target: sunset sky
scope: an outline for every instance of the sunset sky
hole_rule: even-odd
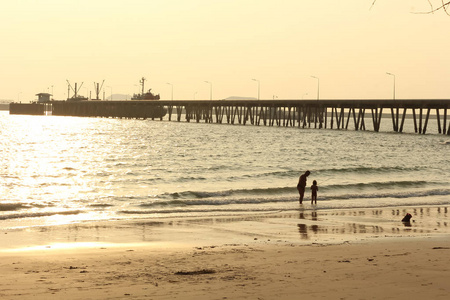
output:
[[[208,0],[16,0],[3,2],[0,11],[0,99],[27,102],[36,99],[36,93],[53,91],[54,99],[65,99],[67,95],[67,80],[84,84],[79,93],[85,95],[93,90],[94,82],[103,82],[106,94],[131,94],[139,91],[139,79],[144,76],[148,80],[146,86],[161,94],[161,99],[171,99],[172,85],[174,99],[209,99],[211,85],[214,99],[222,99],[232,96],[257,97],[259,79],[261,99],[316,99],[318,80],[310,76],[320,78],[320,99],[389,99],[393,97],[393,77],[385,72],[395,73],[396,99],[419,98],[450,98],[450,17],[443,12],[431,14],[415,14],[431,9],[427,0],[392,1],[380,0],[371,8],[373,0],[281,0]],[[432,1],[437,6],[440,1]]]

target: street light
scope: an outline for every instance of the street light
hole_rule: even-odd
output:
[[[258,84],[258,95],[257,99],[260,100],[260,81],[256,79],[252,79],[252,80],[257,82]]]
[[[385,73],[388,75],[394,76],[393,77],[393,100],[395,100],[395,89],[396,85],[395,80],[395,74],[394,74],[387,72]]]
[[[317,79],[318,83],[317,84],[317,100],[319,100],[320,83],[320,79],[319,78],[315,76],[310,76],[313,78]]]
[[[193,96],[193,100],[196,100],[196,94],[199,92],[195,92]]]
[[[205,81],[205,83],[209,83],[210,85],[210,100],[212,100],[212,83],[208,81]]]
[[[171,100],[173,100],[173,84],[169,83],[165,83],[171,86]]]

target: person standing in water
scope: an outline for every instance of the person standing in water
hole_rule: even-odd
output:
[[[312,196],[311,197],[311,204],[317,204],[317,193],[319,189],[318,188],[316,179],[315,181],[314,179],[313,184],[311,187]]]
[[[307,178],[310,174],[310,171],[307,171],[299,177],[299,180],[297,185],[297,189],[299,193],[299,200],[300,204],[302,204],[304,196],[305,189],[307,180]]]

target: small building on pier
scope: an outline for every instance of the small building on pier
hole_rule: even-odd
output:
[[[53,94],[45,93],[39,93],[35,95],[38,96],[38,103],[45,103],[50,102],[50,98],[52,95]]]

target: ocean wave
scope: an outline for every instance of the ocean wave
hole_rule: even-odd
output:
[[[93,203],[95,204],[90,204],[89,207],[100,207],[98,208],[105,207],[113,207],[114,205],[106,203]]]
[[[211,199],[183,200],[161,201],[155,201],[148,203],[143,203],[138,206],[143,208],[164,207],[169,207],[198,206],[227,206],[235,204],[257,204],[279,202],[289,202],[293,199],[285,198],[281,199],[267,198],[235,198],[237,199],[230,198],[225,199]]]
[[[389,167],[372,167],[362,166],[360,167],[350,167],[336,168],[324,169],[314,170],[314,174],[325,175],[329,174],[356,173],[361,173],[365,174],[372,173],[378,174],[382,173],[405,172],[420,171],[424,168],[418,167],[403,167],[399,166]]]
[[[377,188],[398,188],[419,187],[433,185],[439,185],[438,183],[434,183],[425,181],[388,181],[384,182],[371,182],[365,183],[343,184],[335,184],[323,186],[321,190],[325,191],[337,189],[354,189]]]
[[[76,169],[72,167],[64,167],[63,170],[68,171],[76,171]]]
[[[286,212],[299,209],[298,202],[291,199],[291,205],[269,206],[235,206],[231,207],[227,206],[220,207],[193,207],[189,206],[168,208],[155,207],[150,209],[142,210],[125,209],[118,211],[118,214],[141,216],[147,217],[152,214],[152,217],[183,216],[188,216],[192,217],[199,216],[223,215],[226,216],[250,213],[250,214],[259,213]],[[312,210],[317,211],[323,210],[346,209],[367,209],[374,208],[378,209],[386,207],[405,206],[419,206],[423,205],[428,206],[446,206],[450,205],[450,201],[446,200],[438,199],[429,200],[428,198],[419,198],[412,200],[406,199],[394,203],[390,201],[368,201],[362,202],[357,200],[351,201],[319,201],[320,205],[316,206],[308,206],[302,207],[302,211]]]
[[[51,216],[58,215],[76,215],[81,213],[84,211],[78,210],[74,210],[72,211],[66,211],[46,212],[28,212],[18,213],[12,214],[0,215],[0,220],[20,219],[27,218],[49,217]]]
[[[177,199],[199,199],[221,197],[226,197],[240,195],[274,195],[286,193],[291,193],[296,188],[292,187],[278,187],[274,188],[267,188],[245,189],[235,189],[220,191],[205,192],[199,191],[190,191],[170,193],[161,194],[161,198]]]
[[[7,202],[5,203],[0,203],[0,212],[16,211],[19,210],[36,208],[41,209],[51,207],[55,206],[54,205],[54,203],[48,202],[44,202],[24,203],[19,202],[15,203],[11,202]]]
[[[328,176],[346,174],[348,173],[353,174],[363,174],[367,175],[372,174],[397,173],[406,172],[416,172],[424,169],[421,167],[403,167],[399,166],[389,167],[378,167],[359,166],[357,167],[329,168],[323,169],[310,169],[309,171],[316,176]],[[253,174],[245,174],[241,176],[233,176],[228,178],[231,180],[238,180],[244,178],[269,178],[273,177],[278,178],[296,178],[301,175],[302,171],[296,170],[277,170],[270,172],[265,172]]]
[[[354,198],[361,199],[369,199],[392,198],[412,198],[434,196],[443,196],[450,195],[450,189],[436,189],[432,190],[427,190],[409,191],[393,193],[391,192],[386,192],[361,194],[355,193],[353,194],[335,195],[326,196],[321,199],[325,200],[337,200],[356,199]]]
[[[184,199],[203,199],[223,197],[248,196],[259,196],[263,195],[272,196],[283,195],[297,193],[296,186],[289,186],[287,187],[261,188],[243,189],[234,189],[219,191],[212,191],[208,192],[198,191],[189,191],[169,193],[165,193],[157,197],[165,199],[181,200]],[[345,184],[319,185],[320,191],[325,192],[331,192],[337,190],[356,190],[360,191],[362,190],[385,189],[406,189],[415,187],[416,188],[428,186],[437,186],[442,184],[424,181],[388,181],[384,182],[353,183]]]
[[[1,203],[0,206],[0,211],[15,211],[17,210],[30,208],[30,206],[22,203]]]
[[[165,209],[141,210],[122,210],[117,213],[123,214],[134,215],[160,214],[165,214],[188,213],[203,213],[201,214],[208,213],[216,213],[221,212],[229,214],[236,213],[253,212],[251,213],[258,212],[274,212],[281,211],[284,209],[272,208],[266,208],[263,207],[259,208],[254,208],[250,210],[247,208],[241,208],[243,209],[235,208],[231,209],[223,208],[207,209],[209,208],[194,208],[188,209],[184,208]]]
[[[153,200],[149,202],[140,203],[139,207],[144,208],[171,207],[170,210],[178,207],[211,206],[215,207],[222,206],[224,207],[232,205],[246,205],[257,204],[278,203],[298,201],[297,195],[293,196],[285,196],[278,197],[238,197],[192,199],[176,200]],[[327,194],[319,196],[319,201],[341,201],[359,199],[376,199],[386,199],[391,198],[395,199],[418,198],[424,198],[432,196],[445,196],[450,195],[450,189],[433,189],[431,190],[405,191],[401,192],[380,192],[360,193],[336,194]]]
[[[227,178],[230,180],[240,180],[243,178],[270,178],[274,177],[281,178],[285,177],[288,178],[297,177],[302,174],[297,170],[286,170],[284,171],[277,171],[267,172],[252,174],[245,174],[241,176],[232,176]]]
[[[315,178],[322,177],[322,182],[335,178],[349,174],[353,176],[366,175],[377,175],[386,174],[390,176],[395,173],[399,173],[418,172],[424,169],[420,167],[351,167],[349,168],[337,168],[310,170]],[[244,181],[263,180],[268,180],[273,179],[291,181],[296,183],[298,176],[302,173],[297,170],[277,170],[268,172],[260,172],[236,174],[231,173],[229,176],[223,176],[218,179],[232,183]],[[148,184],[156,184],[167,180],[160,177],[148,178],[144,178],[145,172],[135,171],[128,171],[120,176],[107,172],[99,172],[95,176],[108,178],[101,182],[107,182],[111,184],[137,183]],[[209,181],[214,179],[209,175],[193,174],[189,176],[181,176],[171,180],[179,183],[188,183]]]

